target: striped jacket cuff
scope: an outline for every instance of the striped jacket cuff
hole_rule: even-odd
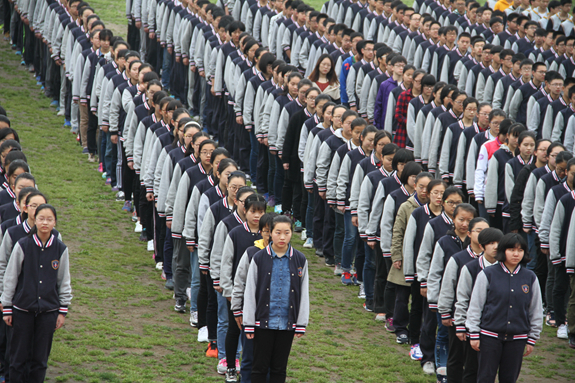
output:
[[[451,319],[451,314],[449,313],[442,313],[441,316],[442,320],[447,319]]]
[[[195,240],[186,240],[186,246],[195,246],[193,247],[197,246]]]
[[[408,283],[413,283],[415,279],[416,278],[412,275],[405,275],[405,281]]]
[[[532,338],[528,338],[527,341],[527,343],[534,346],[536,344],[536,340]]]
[[[297,325],[296,324],[295,331],[297,333],[305,334],[306,328],[305,326]]]
[[[456,332],[461,333],[465,333],[467,331],[465,326],[461,325],[457,325],[456,328]]]
[[[209,264],[200,264],[199,267],[199,269],[204,270],[209,270]]]
[[[479,340],[480,338],[480,334],[478,333],[470,333],[469,335],[471,340]]]
[[[3,309],[3,316],[11,316],[13,312],[13,307],[11,306],[4,306]]]
[[[219,278],[218,280],[214,279],[213,282],[213,286],[217,287],[218,285],[219,287],[220,283]]]
[[[437,303],[428,302],[430,303],[428,303],[429,309],[433,310],[437,310],[438,308],[438,307]]]
[[[254,327],[252,326],[244,326],[244,332],[247,333],[254,333]]]
[[[424,281],[420,283],[420,287],[423,288],[427,288],[427,283],[428,282]]]
[[[127,162],[133,162],[133,158],[134,157],[131,156],[127,157]]]
[[[543,241],[541,244],[541,248],[544,249],[549,249],[549,243],[543,243]]]
[[[166,215],[166,221],[172,221],[173,217],[172,215]]]
[[[172,238],[179,239],[183,238],[182,237],[181,233],[176,233],[172,232]]]
[[[233,312],[234,317],[239,317],[243,316],[243,311],[241,310],[237,310]]]
[[[61,306],[59,309],[59,313],[64,315],[65,316],[67,315],[68,311],[68,307],[66,306]]]
[[[383,252],[382,255],[383,253],[383,257],[388,258],[392,257],[391,256],[391,253],[389,252]]]

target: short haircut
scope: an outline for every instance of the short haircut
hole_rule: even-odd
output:
[[[495,259],[503,264],[506,260],[506,250],[515,248],[520,247],[524,252],[523,258],[520,262],[521,266],[526,264],[531,260],[528,256],[528,247],[527,243],[520,234],[514,233],[509,233],[504,235],[499,242],[497,251]]]
[[[405,165],[401,175],[400,180],[402,184],[407,184],[408,180],[409,177],[413,175],[417,176],[417,175],[423,171],[423,169],[421,165],[415,162],[411,161]]]
[[[479,233],[478,238],[478,243],[484,247],[489,244],[495,242],[500,242],[504,235],[502,231],[496,228],[489,227],[491,228],[488,228],[484,229]]]

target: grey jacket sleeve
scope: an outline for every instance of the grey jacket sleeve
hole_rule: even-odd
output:
[[[528,130],[536,132],[538,131],[539,125],[541,118],[541,114],[540,107],[539,103],[535,102],[530,109],[527,116],[527,120],[526,122]]]
[[[457,274],[458,268],[454,258],[451,258],[446,265],[443,275],[437,303],[438,311],[442,315],[442,319],[448,319],[453,317],[452,307],[456,299],[458,276]]]
[[[165,204],[168,191],[172,177],[173,171],[173,163],[170,157],[166,156],[161,174],[160,183],[158,191],[157,209],[159,213],[165,213]]]
[[[497,206],[498,190],[501,185],[498,185],[498,169],[500,165],[496,157],[492,156],[489,162],[485,184],[484,205],[486,209],[490,209],[494,210]]]
[[[557,201],[553,192],[549,191],[545,200],[544,208],[541,217],[540,225],[538,227],[538,233],[541,243],[541,248],[549,248],[549,233],[554,214]]]
[[[373,199],[371,211],[369,217],[368,223],[366,229],[366,234],[370,240],[375,240],[375,236],[380,223],[381,218],[383,211],[386,194],[385,188],[381,182],[379,182]]]
[[[541,220],[543,212],[545,205],[545,192],[546,186],[543,181],[539,180],[536,186],[534,200],[532,208],[532,216],[535,221],[536,227],[540,227]]]
[[[391,256],[391,252],[392,238],[394,220],[395,204],[395,200],[392,198],[387,198],[385,201],[381,218],[380,225],[380,246],[382,250],[383,256]]]
[[[559,140],[560,140],[561,134],[563,131],[565,124],[564,118],[562,114],[563,113],[558,113],[555,119],[551,132],[550,138],[553,142]],[[567,120],[570,121],[571,119]]]
[[[290,120],[288,111],[284,108],[281,113],[278,120],[277,125],[277,135],[275,143],[275,147],[277,148],[279,154],[282,154],[283,150],[283,146],[285,139],[285,137],[288,126]]]
[[[414,264],[414,258],[415,256],[414,247],[418,224],[414,217],[411,215],[408,221],[405,232],[403,246],[403,271],[406,281],[406,282],[410,283],[414,282],[415,275]]]
[[[441,148],[441,133],[443,129],[443,125],[440,119],[436,119],[433,128],[431,136],[431,141],[425,141],[430,143],[429,147],[428,166],[430,171],[434,173],[437,169],[439,157],[439,151]]]
[[[316,162],[318,157],[318,153],[320,146],[320,141],[316,134],[313,140],[308,139],[306,145],[307,159],[304,163],[304,186],[311,189],[316,169]]]
[[[537,179],[532,173],[529,177],[525,187],[523,199],[521,205],[521,213],[523,225],[524,228],[531,228],[533,216],[534,206],[537,184]]]
[[[483,310],[487,297],[487,293],[489,286],[488,280],[484,272],[480,272],[477,276],[476,281],[471,296],[467,313],[466,326],[469,331],[472,335],[472,339],[479,340],[480,327]]]
[[[485,84],[485,88],[483,94],[483,102],[492,103],[493,94],[494,90],[494,85],[492,77],[491,76],[486,80]]]
[[[464,181],[465,164],[465,155],[470,153],[466,153],[467,139],[464,134],[460,134],[458,142],[454,172],[453,177],[453,181],[454,185],[459,186],[463,185]]]
[[[244,331],[247,333],[253,333],[255,325],[256,297],[256,291],[258,283],[258,267],[257,263],[252,261],[249,265],[245,286],[243,311],[243,317]]]
[[[0,246],[0,291],[3,291],[4,283],[4,277],[8,263],[10,257],[12,252],[13,246],[13,242],[11,237],[8,231],[6,231],[3,237],[2,242]]]
[[[361,187],[365,175],[362,167],[357,164],[355,170],[354,175],[351,181],[349,203],[352,216],[357,216],[358,204]]]
[[[510,102],[509,107],[508,118],[515,120],[516,120],[518,111],[521,104],[523,100],[523,95],[520,91],[516,91],[513,96],[513,97]]]
[[[427,224],[424,230],[424,234],[422,240],[417,258],[416,265],[416,272],[420,283],[422,288],[427,288],[427,283],[429,270],[433,253],[433,242],[435,234],[433,229],[431,225]]]
[[[465,332],[465,322],[473,285],[472,277],[466,265],[465,264],[462,268],[460,273],[456,291],[456,300],[455,305],[454,322],[457,332]]]
[[[198,239],[198,261],[200,265],[200,270],[208,270],[210,263],[210,247],[212,239],[214,234],[215,228],[215,219],[210,208],[206,213],[202,225],[199,229]]]
[[[559,202],[555,208],[549,232],[549,258],[554,265],[560,263],[561,258],[562,254],[560,252],[561,234],[565,219],[565,208],[563,204]]]
[[[373,191],[373,186],[374,186],[368,177],[364,177],[361,183],[360,188],[357,204],[358,230],[359,234],[361,238],[367,238],[367,234],[366,231],[369,220],[369,216],[371,208],[372,203],[371,198]]]
[[[542,138],[546,139],[550,139],[553,128],[553,109],[550,104],[546,109],[541,132]],[[561,116],[559,120],[563,120],[563,117],[559,112],[556,117],[557,117]]]
[[[493,108],[498,109],[502,109],[503,107],[502,103],[503,99],[504,91],[503,83],[502,81],[498,81],[498,82],[493,93],[492,102]]]
[[[434,308],[437,309],[437,305],[441,286],[443,273],[444,269],[444,262],[445,254],[443,249],[438,242],[436,243],[431,262],[427,282],[427,289],[428,287],[427,297],[429,304],[430,308]]]
[[[339,171],[341,167],[340,161],[340,157],[336,153],[333,157],[329,169],[327,177],[326,192],[326,198],[328,203],[337,204],[337,196],[336,189],[332,185],[336,184],[338,179]]]
[[[569,269],[575,268],[575,246],[566,246],[565,263],[565,267]],[[567,243],[572,244],[575,240],[575,215],[572,215],[571,220],[569,226],[567,237]],[[1,256],[2,258],[1,247],[0,249],[0,267],[1,265]],[[2,278],[1,274],[2,272],[0,268],[0,281]]]
[[[321,144],[318,154],[316,164],[316,183],[318,187],[319,191],[325,191],[327,182],[328,172],[330,168],[331,163],[330,158],[331,150],[329,146],[325,142]]]
[[[161,149],[154,171],[153,188],[154,195],[157,197],[159,196],[159,192],[161,180],[162,171],[163,171],[166,159],[171,162],[171,160],[169,159],[167,151],[163,149]]]
[[[134,138],[133,151],[134,170],[141,171],[141,166],[142,158],[144,150],[144,146],[147,134],[146,129],[142,122],[140,122]]]
[[[182,175],[179,183],[174,201],[172,215],[172,233],[182,234],[184,223],[185,211],[187,206],[188,198],[188,191],[190,184],[190,180],[187,172]]]
[[[122,107],[122,96],[120,93],[119,89],[115,89],[113,93],[112,99],[109,108],[109,113],[107,117],[109,121],[109,131],[112,132],[118,133],[119,127],[119,121],[120,111]],[[106,118],[104,115],[104,122]]]
[[[147,159],[145,172],[143,178],[141,174],[139,179],[143,179],[147,192],[153,192],[154,179],[154,175],[159,156],[161,152],[162,148],[161,142],[157,136],[154,133],[151,137],[152,141],[150,142],[149,149],[148,153],[146,155],[148,159]]]
[[[227,298],[232,296],[233,284],[233,274],[232,276],[234,256],[235,245],[229,235],[228,235],[225,240],[222,250],[221,261],[220,282],[220,286],[223,290],[222,295]]]
[[[532,299],[530,303],[529,310],[529,322],[531,327],[528,336],[529,340],[527,342],[533,345],[535,341],[539,339],[542,329],[543,325],[543,307],[542,300],[541,291],[539,283],[538,278],[534,278],[532,288]]]
[[[172,214],[177,191],[181,176],[182,176],[182,170],[178,163],[174,168],[172,176],[166,197],[165,204],[165,210],[167,222],[172,220]]]
[[[439,173],[442,177],[449,176],[453,177],[453,174],[449,174],[449,161],[452,155],[451,150],[451,143],[453,139],[453,134],[450,129],[446,129],[440,154],[439,159]]]
[[[575,120],[574,116],[571,116],[568,121],[567,125],[565,128],[564,141],[565,149],[571,153],[575,152],[574,151],[575,141]]]
[[[505,192],[507,199],[507,201],[511,201],[511,197],[515,183],[515,179],[513,174],[513,170],[510,164],[506,162],[505,167]]]
[[[431,113],[428,113],[427,117],[423,119],[425,120],[424,128],[421,135],[421,140],[422,144],[421,149],[421,159],[423,164],[428,164],[429,157],[430,145],[423,145],[423,143],[432,143],[432,133],[434,130],[435,123],[435,119]]]
[[[233,289],[231,299],[231,310],[234,314],[234,316],[243,316],[243,301],[245,288],[249,265],[249,257],[246,252],[244,252],[237,267],[233,285]]]
[[[253,83],[248,81],[243,97],[243,107],[242,114],[244,126],[248,129],[254,129],[254,104],[256,96],[256,89],[253,88]]]
[[[416,140],[417,142],[416,133],[416,120],[417,116],[415,114],[415,110],[412,104],[410,103],[409,103],[407,111],[407,117],[406,115],[407,122],[406,127],[407,135],[413,144]]]
[[[218,286],[220,277],[222,257],[223,248],[228,232],[226,225],[221,221],[217,226],[214,234],[213,243],[211,251],[210,262],[210,274],[213,281],[214,286]]]
[[[309,321],[310,304],[309,299],[309,282],[308,261],[306,260],[303,268],[301,277],[300,298],[300,305],[298,315],[296,322],[296,333],[304,333]]]
[[[189,201],[185,213],[184,228],[182,232],[182,236],[186,239],[186,246],[197,246],[195,235],[196,228],[201,227],[197,225],[197,218],[198,210],[199,206],[203,199],[204,195],[201,195],[199,189],[196,187],[194,187]],[[209,200],[207,196],[205,196],[206,201],[207,200],[206,204],[209,204]],[[204,218],[207,211],[207,208],[204,212]],[[209,209],[209,206],[206,207]]]
[[[341,165],[339,166],[339,170],[336,181],[335,183],[331,183],[328,178],[328,184],[331,186],[336,184],[336,193],[335,197],[338,205],[345,205],[347,187],[350,182],[349,176],[350,174],[352,163],[350,156],[346,155],[343,159]],[[335,158],[338,156],[334,156],[334,160]]]

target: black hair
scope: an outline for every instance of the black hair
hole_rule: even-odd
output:
[[[482,217],[476,217],[472,219],[469,224],[468,231],[471,232],[472,230],[478,223],[483,222],[489,224],[488,220]]]
[[[423,178],[430,178],[430,183],[432,179],[433,180],[434,175],[428,172],[423,172],[423,171],[416,175],[415,183],[417,184],[418,181]]]
[[[11,150],[17,150],[21,151],[22,149],[21,145],[15,140],[7,140],[0,144],[0,153],[3,153],[6,149],[11,148]]]
[[[508,134],[512,125],[514,124],[514,121],[508,118],[506,118],[502,121],[501,122],[499,128],[499,135],[504,135],[504,136]]]
[[[10,165],[7,170],[7,176],[10,177],[16,170],[20,169],[24,169],[24,173],[29,173],[30,171],[29,165],[24,161],[22,160],[14,160]]]
[[[21,179],[25,179],[33,181],[34,184],[36,184],[34,176],[33,177],[30,173],[24,172],[26,173],[22,173],[16,177],[14,185],[16,185]]]
[[[47,209],[51,210],[54,216],[56,223],[57,221],[57,216],[56,209],[51,205],[46,203],[41,205],[36,208],[36,215],[42,210]],[[37,234],[37,227],[38,226],[34,225],[28,235],[31,236],[35,234]]]
[[[284,215],[277,215],[273,220],[270,229],[270,231],[274,231],[273,230],[277,224],[284,223],[285,223],[289,224],[290,228],[290,229],[293,233],[293,224],[292,220],[288,217]]]
[[[399,149],[398,145],[392,143],[388,143],[390,144],[386,144],[382,149],[381,154],[382,158],[384,156],[391,155],[395,155]],[[376,134],[376,138],[378,136],[379,132]],[[382,135],[382,138],[386,136]]]
[[[535,132],[527,130],[525,130],[520,133],[518,137],[518,147],[523,141],[523,140],[529,137],[531,137],[536,143],[536,136]]]
[[[220,174],[226,169],[231,166],[233,166],[237,169],[239,168],[238,165],[233,159],[229,158],[225,158],[221,160],[217,168],[218,173],[220,173]],[[215,156],[211,156],[214,158],[215,158]],[[217,180],[219,183],[219,178]]]
[[[246,198],[244,204],[245,210],[247,211],[251,209],[252,207],[256,210],[258,211],[262,211],[265,213],[267,205],[264,196],[256,193],[255,193],[247,197]]]
[[[480,245],[484,247],[488,244],[494,242],[500,242],[504,235],[502,231],[496,228],[490,227],[485,229],[484,229],[479,233],[478,237],[478,241]]]
[[[446,188],[448,187],[446,182],[440,179],[432,179],[427,186],[427,189],[428,193],[432,191],[431,190],[437,186],[441,185],[444,186],[444,189],[448,189]]]
[[[259,223],[259,227],[260,233],[264,228],[269,227],[271,231],[273,220],[276,217],[280,215],[274,212],[270,212],[263,215],[260,219]]]
[[[464,197],[463,192],[458,188],[454,186],[449,186],[451,187],[447,187],[443,194],[442,199],[442,201],[444,201],[450,196],[455,194],[459,195],[462,199],[463,201]]]
[[[515,122],[517,123],[513,123],[509,128],[509,130],[508,134],[517,137],[519,137],[521,134],[522,133],[526,131],[526,128],[524,124]]]
[[[473,214],[474,218],[477,217],[477,211],[474,206],[468,203],[462,203],[458,205],[457,205],[454,211],[453,217],[454,216],[455,217],[461,211],[463,211],[468,212]]]
[[[223,147],[217,147],[217,146],[214,141],[213,141],[209,139],[208,140],[204,140],[201,144],[200,142],[199,151],[200,149],[200,152],[204,145],[209,144],[214,144],[215,148],[211,155],[210,162],[213,166],[213,164],[217,156],[222,155],[223,155],[227,158],[230,158],[231,156],[227,149]],[[207,142],[207,141],[211,141],[212,142]]]
[[[27,159],[24,153],[20,151],[16,150],[11,150],[6,156],[4,160],[4,168],[9,167],[9,166],[13,161],[20,160],[27,162]]]
[[[239,188],[236,194],[236,199],[239,200],[241,196],[242,196],[245,194],[251,193],[249,194],[255,193],[254,189],[249,186],[244,186],[240,188]]]
[[[19,203],[31,193],[34,191],[38,191],[38,194],[42,194],[34,187],[26,187],[22,189],[21,190],[17,199],[18,203]]]
[[[521,265],[525,265],[530,261],[527,243],[523,237],[516,233],[509,233],[504,235],[499,242],[497,251],[495,259],[503,264],[506,260],[506,249],[512,249],[518,246],[524,251],[524,255],[522,260],[520,262]]]
[[[228,176],[228,184],[232,179],[236,178],[240,178],[244,180],[244,184],[246,183],[247,179],[246,175],[243,171],[239,170],[237,170],[233,172]]]
[[[425,86],[430,86],[434,87],[436,84],[437,83],[435,78],[434,76],[430,74],[426,74],[421,80],[421,83],[422,87]]]
[[[356,112],[352,110],[348,109],[346,109],[341,118],[341,122],[343,123],[346,119],[352,116],[355,117],[354,120],[352,120],[352,122],[355,121],[355,118],[358,118],[359,116],[360,115]]]
[[[26,205],[28,205],[33,197],[37,196],[41,196],[44,198],[45,202],[44,204],[48,204],[48,200],[46,196],[35,188],[27,187],[28,188],[23,188],[20,192],[19,196],[19,200],[21,200],[20,195],[21,197],[23,193],[27,193],[26,198]],[[22,216],[23,220],[26,220],[28,217],[28,213],[23,211]],[[28,191],[29,189],[33,189],[29,192]]]
[[[423,171],[423,169],[421,165],[413,161],[411,161],[406,164],[400,177],[400,180],[403,185],[406,185],[409,177],[413,175],[417,176],[417,175]]]
[[[402,163],[407,164],[407,163],[415,161],[415,159],[412,151],[403,148],[398,150],[397,151],[392,162],[392,168],[397,171],[397,167],[399,163]]]
[[[273,64],[275,60],[275,56],[271,53],[269,52],[265,52],[260,58],[258,64],[258,68],[261,72],[265,72],[267,69],[267,65],[272,65],[272,69],[273,68]]]
[[[564,151],[565,149],[563,143],[556,141],[554,142],[552,142],[547,149],[547,153],[546,151],[547,156],[549,156],[553,150],[554,149],[557,147],[561,147]]]
[[[8,135],[13,134],[14,136],[14,140],[18,142],[20,142],[20,140],[17,132],[13,128],[9,127],[1,129],[0,130],[0,141],[5,139]],[[2,117],[6,118],[7,119],[5,116],[0,116],[0,121],[2,121]],[[10,125],[9,123],[9,119],[8,122],[9,126]]]
[[[573,156],[570,152],[566,151],[559,152],[556,158],[556,163],[569,162],[573,157]]]

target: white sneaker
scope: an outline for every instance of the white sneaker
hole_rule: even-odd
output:
[[[205,327],[200,328],[198,332],[198,339],[197,337],[198,342],[203,342],[205,343],[209,342],[208,337],[208,330],[207,326],[203,326]]]
[[[154,251],[154,244],[153,240],[149,240],[147,244],[147,250],[150,251]]]
[[[384,322],[386,321],[386,315],[382,313],[380,313],[376,315],[375,320],[375,321]]]
[[[557,332],[557,337],[560,339],[568,339],[568,330],[566,325],[564,324],[562,324],[558,327]]]
[[[217,366],[217,373],[224,376],[227,371],[227,359],[225,358],[221,358]]]
[[[437,368],[436,374],[439,375],[443,376],[447,376],[447,368],[445,367],[441,367]]]
[[[307,240],[307,236],[306,229],[303,229],[301,233],[301,239],[302,241],[306,241]]]
[[[198,322],[198,312],[196,311],[192,311],[190,314],[190,324],[192,327],[196,327]]]
[[[156,269],[159,270],[163,270],[163,262],[160,262],[156,263]]]
[[[309,249],[313,248],[313,239],[311,238],[307,238],[304,244],[303,243],[303,248],[305,248]]]
[[[58,111],[56,115],[59,116],[64,116],[65,114],[65,109],[63,108],[61,108],[60,111]]]
[[[364,299],[366,298],[364,284],[362,283],[361,282],[359,291],[358,296],[359,299]]]
[[[191,288],[189,287],[187,288],[186,289],[186,294],[188,298],[188,300],[192,301],[191,300]]]
[[[143,229],[143,228],[139,221],[136,222],[136,223],[134,232],[137,233],[141,233]]]
[[[423,372],[426,374],[431,375],[435,374],[435,367],[433,362],[429,361],[427,362],[425,362],[423,366]]]

